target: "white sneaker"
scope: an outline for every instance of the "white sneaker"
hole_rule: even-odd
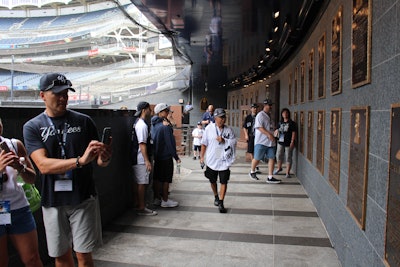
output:
[[[162,200],[161,203],[161,207],[169,208],[176,207],[180,204],[179,203],[173,200],[169,199],[166,201]]]
[[[157,212],[153,210],[146,208],[142,209],[144,210],[138,210],[137,213],[138,215],[145,216],[152,216],[157,215]]]

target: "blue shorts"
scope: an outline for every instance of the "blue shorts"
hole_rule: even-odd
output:
[[[31,231],[36,229],[36,224],[32,214],[28,205],[25,207],[15,210],[11,210],[11,225],[0,225],[0,237],[4,236],[5,235],[23,234],[31,232]]]
[[[270,159],[274,159],[275,158],[276,150],[276,146],[270,147],[265,146],[261,144],[256,144],[254,148],[254,159],[259,160],[264,160],[264,158]]]

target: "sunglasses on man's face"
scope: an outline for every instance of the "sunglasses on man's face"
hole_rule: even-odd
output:
[[[72,82],[71,84],[70,80],[62,79],[64,80],[56,79],[58,80],[53,80],[51,84],[44,90],[42,91],[47,91],[52,89],[53,87],[58,86],[63,86],[65,85],[72,86]]]

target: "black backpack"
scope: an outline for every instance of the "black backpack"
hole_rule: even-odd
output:
[[[139,147],[138,139],[136,133],[135,128],[137,121],[138,123],[139,118],[136,118],[134,123],[132,127],[131,140],[131,149],[130,147],[131,155],[131,165],[137,165],[137,155]],[[150,133],[150,127],[148,127],[148,137],[146,142],[147,152],[149,159],[151,159],[152,153],[152,147]]]

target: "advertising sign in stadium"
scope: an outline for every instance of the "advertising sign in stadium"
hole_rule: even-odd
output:
[[[98,55],[99,52],[98,49],[92,49],[94,50],[89,50],[88,52],[88,56],[93,56]]]

